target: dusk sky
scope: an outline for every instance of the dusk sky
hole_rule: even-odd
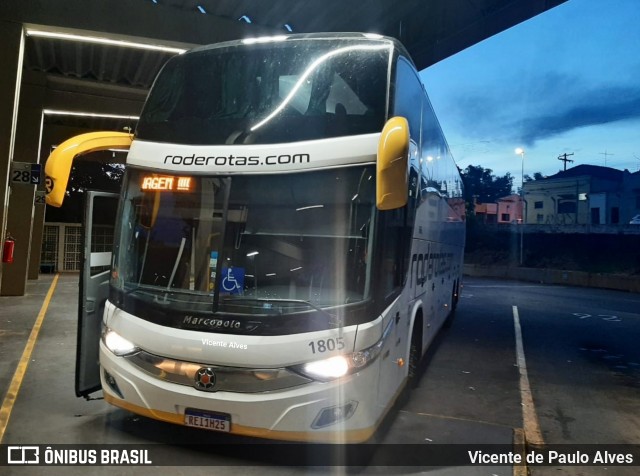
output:
[[[564,4],[476,45],[421,72],[421,76],[457,163],[463,169],[469,165],[480,165],[500,175],[510,172],[514,177],[514,187],[519,187],[521,178],[521,157],[513,152],[518,146],[525,149],[524,173],[532,176],[535,171],[550,176],[564,167],[557,157],[562,154],[574,153],[570,167],[582,164],[605,165],[634,172],[640,169],[640,0],[570,0]]]

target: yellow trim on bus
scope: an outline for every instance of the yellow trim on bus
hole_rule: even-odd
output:
[[[76,135],[61,144],[50,154],[45,166],[45,180],[46,204],[60,208],[64,199],[73,161],[76,156],[86,153],[115,148],[128,150],[134,137],[128,133],[106,131]]]

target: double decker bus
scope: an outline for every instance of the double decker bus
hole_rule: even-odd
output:
[[[352,443],[369,440],[406,385],[415,379],[418,365],[432,339],[455,308],[461,279],[464,241],[464,205],[460,176],[412,60],[397,40],[370,34],[308,34],[234,41],[197,48],[168,61],[155,80],[134,133],[93,133],[74,137],[56,149],[46,164],[48,203],[60,206],[73,157],[84,152],[112,147],[129,147],[117,214],[113,250],[97,249],[91,241],[92,226],[108,216],[99,204],[105,194],[92,194],[87,213],[87,246],[82,280],[75,393],[85,397],[101,389],[107,402],[140,415],[178,424],[241,435],[295,441]]]

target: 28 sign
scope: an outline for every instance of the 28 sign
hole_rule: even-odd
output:
[[[27,183],[31,183],[31,175],[30,171],[24,170],[22,171],[18,170],[14,170],[12,171],[13,175],[12,180],[14,182]]]
[[[12,162],[11,181],[14,184],[23,184],[36,185],[40,183],[41,165],[27,162]]]

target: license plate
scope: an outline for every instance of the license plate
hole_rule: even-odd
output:
[[[191,409],[187,408],[185,411],[184,420],[185,425],[187,426],[222,432],[230,432],[231,421],[231,417],[229,414],[209,412],[200,410]]]

